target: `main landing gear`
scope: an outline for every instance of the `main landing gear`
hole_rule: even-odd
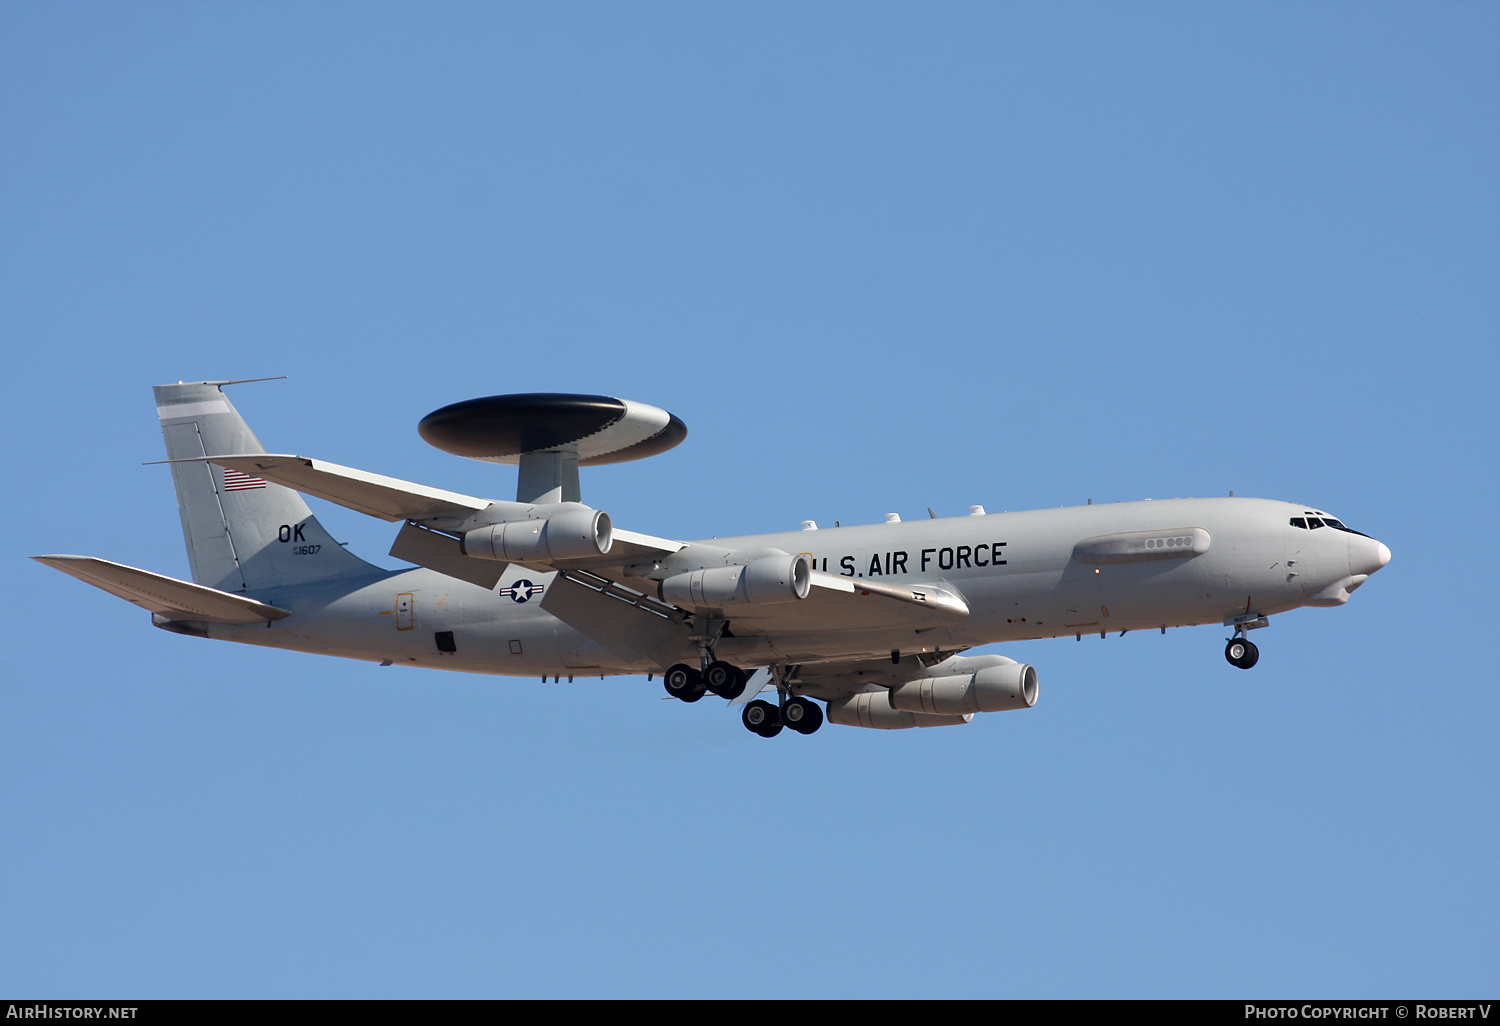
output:
[[[702,675],[704,686],[713,693],[731,701],[743,694],[748,675],[742,670],[726,662],[716,660],[708,664]]]
[[[812,734],[823,724],[824,714],[820,706],[808,699],[792,695],[788,681],[789,675],[785,668],[775,667],[772,672],[780,698],[779,704],[757,699],[745,704],[742,716],[745,728],[763,737],[774,737],[785,727],[802,734]],[[699,701],[709,691],[731,701],[743,695],[748,677],[744,671],[726,662],[713,660],[701,671],[681,662],[670,667],[663,676],[664,687],[668,695],[688,703]]]
[[[742,716],[743,723],[749,731],[767,738],[773,737],[781,732],[783,725],[778,707],[766,701],[758,699],[746,704]]]
[[[685,664],[676,664],[667,670],[663,677],[663,684],[668,695],[689,703],[697,701],[703,697],[705,691],[700,672]]]
[[[822,709],[814,702],[804,697],[794,697],[787,701],[780,711],[782,720],[788,728],[803,734],[813,734],[823,724],[824,716]]]
[[[742,717],[745,726],[752,732],[767,738],[777,736],[784,726],[802,734],[812,734],[823,724],[824,716],[820,707],[806,698],[793,697],[779,707],[763,700],[754,700],[746,705]]]
[[[729,663],[721,661],[713,661],[701,672],[686,664],[676,664],[667,670],[663,677],[664,687],[668,694],[687,702],[696,702],[708,691],[731,701],[743,693],[747,679],[745,672]]]
[[[774,737],[785,727],[802,734],[813,734],[822,724],[825,718],[822,709],[814,702],[804,697],[793,695],[790,683],[792,672],[785,664],[771,667],[772,680],[778,692],[779,704],[757,699],[747,704],[741,717],[747,729],[763,737]]]
[[[715,642],[726,632],[728,621],[720,619],[694,620],[696,633],[690,638],[698,644],[700,656],[700,669],[681,663],[672,665],[663,677],[664,685],[669,695],[690,702],[697,701],[707,691],[732,701],[743,693],[748,678],[745,672],[732,664],[715,658],[714,653]]]

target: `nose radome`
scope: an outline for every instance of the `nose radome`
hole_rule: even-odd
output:
[[[1392,557],[1388,547],[1374,539],[1361,536],[1350,537],[1349,552],[1350,572],[1355,575],[1364,574],[1371,574],[1387,565]]]

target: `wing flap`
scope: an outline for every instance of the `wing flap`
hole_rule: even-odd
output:
[[[72,555],[44,555],[31,558],[150,611],[171,619],[228,624],[254,624],[278,620],[292,615],[290,611],[245,597],[98,558]]]
[[[398,533],[389,553],[392,556],[492,591],[509,564],[469,557],[464,554],[458,539],[406,523]]]
[[[545,593],[541,607],[615,655],[631,661],[652,657],[659,662],[669,662],[682,646],[689,631],[676,609],[647,595],[590,574],[574,571],[560,573]]]
[[[611,557],[616,555],[616,546],[621,546],[619,552],[624,558],[625,563],[653,557],[670,555],[679,551],[686,547],[686,543],[616,528],[613,533],[614,543],[611,548]]]

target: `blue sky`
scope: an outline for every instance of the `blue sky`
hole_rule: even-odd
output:
[[[1484,539],[1494,532],[1500,197],[1500,12],[1486,4],[9,4],[0,9],[0,319],[7,356],[4,651],[0,693],[0,992],[46,996],[1474,996],[1500,984],[1500,720]],[[1278,616],[1250,674],[1225,665],[1220,628],[1007,646],[1041,673],[1039,706],[950,729],[755,738],[715,702],[681,705],[638,677],[559,684],[414,671],[210,643],[154,631],[139,610],[23,558],[72,551],[187,575],[167,471],[148,388],[164,381],[280,375],[289,381],[240,386],[232,397],[268,446],[485,496],[510,497],[514,472],[445,455],[418,439],[416,421],[446,402],[508,391],[596,391],[663,405],[689,424],[684,445],[654,460],[584,472],[584,495],[624,527],[682,538],[913,516],[1187,495],[1257,495],[1315,504],[1389,544],[1395,560],[1344,607]],[[391,526],[319,505],[335,536],[388,567]]]

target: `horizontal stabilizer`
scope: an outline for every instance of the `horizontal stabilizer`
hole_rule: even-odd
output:
[[[259,601],[98,558],[73,555],[44,555],[31,558],[169,619],[228,624],[254,624],[277,620],[290,616],[292,612]]]
[[[440,516],[465,516],[492,506],[492,500],[446,491],[301,456],[273,454],[210,456],[208,461],[245,474],[264,479],[387,521],[422,520]]]

